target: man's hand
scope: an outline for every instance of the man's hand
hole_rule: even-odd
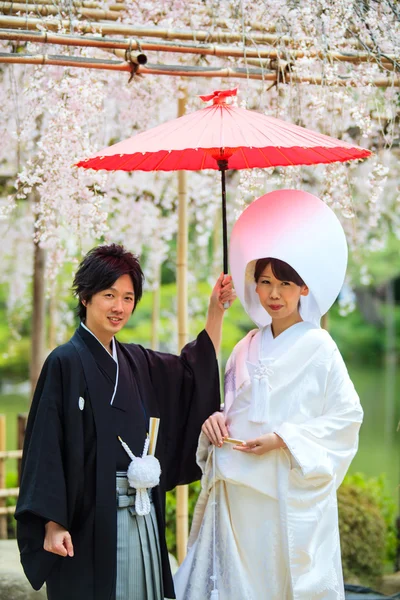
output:
[[[224,415],[220,412],[215,412],[204,422],[202,426],[202,430],[211,443],[216,446],[221,447],[223,443],[224,438],[228,437],[229,434]]]
[[[244,445],[240,445],[234,446],[234,449],[242,452],[254,454],[258,455],[262,455],[272,450],[281,448],[285,448],[286,446],[282,439],[278,435],[274,433],[268,433],[257,438],[252,440],[246,441]]]
[[[45,530],[44,549],[49,552],[65,557],[67,556],[72,557],[74,556],[73,546],[71,536],[69,532],[56,522],[50,521],[45,525]]]
[[[224,304],[229,304],[230,307],[236,298],[236,294],[233,288],[232,276],[221,273],[217,280],[212,292],[210,299],[210,303],[209,310],[211,312],[215,310],[223,312],[225,308]]]

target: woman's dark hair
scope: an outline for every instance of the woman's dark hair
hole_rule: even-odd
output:
[[[256,283],[268,265],[271,265],[271,269],[273,274],[278,280],[292,282],[299,286],[307,285],[305,283],[296,271],[289,265],[285,262],[275,258],[264,258],[257,260],[254,272],[254,278]]]
[[[137,257],[130,252],[126,251],[122,245],[113,244],[109,245],[98,246],[90,250],[82,260],[74,277],[73,288],[74,295],[78,297],[78,304],[76,312],[81,321],[84,321],[86,317],[86,308],[81,301],[90,302],[93,295],[111,287],[117,279],[126,274],[130,276],[132,281],[134,292],[134,310],[141,298],[143,285],[144,276]]]

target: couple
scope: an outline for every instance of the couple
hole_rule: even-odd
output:
[[[344,598],[337,514],[336,491],[356,451],[358,431],[363,416],[359,402],[335,343],[319,325],[320,318],[332,305],[344,280],[347,252],[343,231],[332,211],[313,195],[287,189],[261,197],[242,214],[234,228],[231,241],[231,268],[237,294],[258,327],[239,342],[227,363],[224,412],[220,412],[216,353],[220,343],[224,303],[233,301],[231,278],[220,276],[211,296],[205,331],[184,348],[180,357],[149,351],[133,344],[121,344],[113,337],[125,324],[141,296],[142,274],[136,259],[118,246],[96,248],[85,257],[75,276],[74,288],[78,299],[81,324],[71,341],[55,350],[47,359],[35,393],[27,429],[20,496],[16,513],[21,560],[28,578],[37,590],[46,581],[49,600],[158,600],[176,597],[180,600],[292,600],[331,600]],[[202,470],[202,488],[193,519],[188,554],[172,584],[164,533],[165,491],[199,477],[195,457]],[[150,417],[160,417],[160,428],[155,455],[145,469],[135,467],[146,462],[144,445]]]

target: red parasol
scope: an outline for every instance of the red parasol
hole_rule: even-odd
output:
[[[227,273],[227,241],[225,171],[231,169],[266,168],[280,166],[306,165],[347,161],[369,157],[370,151],[313,131],[227,103],[227,98],[237,94],[237,89],[212,92],[210,96],[199,96],[204,101],[212,101],[212,105],[195,112],[167,122],[102,150],[90,158],[80,161],[77,166],[96,170],[159,171],[216,169],[221,170],[224,256],[224,272]]]

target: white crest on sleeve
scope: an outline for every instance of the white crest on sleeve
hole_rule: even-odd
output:
[[[83,397],[79,397],[78,404],[80,410],[83,411],[85,403],[85,401]]]

